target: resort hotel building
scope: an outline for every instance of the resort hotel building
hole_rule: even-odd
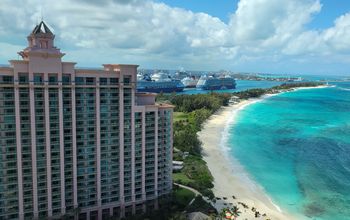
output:
[[[64,54],[54,44],[54,35],[45,23],[41,21],[28,36],[28,47],[19,53],[23,60],[10,60],[8,66],[0,66],[0,219],[54,219],[64,216],[68,219],[105,219],[112,215],[120,218],[158,208],[157,198],[170,194],[172,187],[172,106],[155,104],[155,94],[137,94],[136,88],[137,65],[104,64],[102,69],[83,69],[75,68],[75,62],[62,62]]]

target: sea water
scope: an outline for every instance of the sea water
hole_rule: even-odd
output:
[[[335,83],[335,87],[299,90],[292,92],[282,93],[248,106],[239,112],[235,124],[228,129],[229,135],[227,145],[230,150],[230,155],[238,160],[247,171],[253,180],[260,184],[276,204],[292,213],[302,214],[307,219],[328,220],[350,220],[350,83]]]

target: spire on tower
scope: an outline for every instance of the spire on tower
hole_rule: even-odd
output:
[[[53,34],[51,30],[49,28],[44,22],[45,21],[41,21],[38,25],[35,25],[37,26],[33,29],[32,34]]]

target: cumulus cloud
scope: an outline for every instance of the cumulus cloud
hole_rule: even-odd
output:
[[[336,19],[334,27],[330,28],[326,30],[321,34],[322,38],[325,42],[327,44],[332,48],[333,48],[338,51],[347,52],[349,51],[350,47],[350,14],[348,13]]]
[[[59,1],[19,0],[15,2],[11,0],[2,0],[0,4],[0,42],[7,43],[10,35],[18,39],[24,38],[38,21],[43,13],[46,22],[53,28],[60,47],[67,52],[67,58],[76,60],[81,63],[94,65],[105,62],[134,62],[150,66],[169,67],[184,66],[188,68],[203,69],[227,68],[234,69],[235,65],[269,60],[275,62],[284,61],[298,56],[302,59],[308,56],[326,56],[350,51],[350,14],[345,14],[336,19],[333,26],[324,30],[310,30],[305,27],[323,7],[320,0],[240,0],[236,11],[232,12],[228,23],[205,13],[195,13],[186,9],[171,7],[158,1],[146,0],[63,0]],[[5,54],[0,54],[0,59],[4,59]],[[18,1],[24,7],[17,7]],[[14,46],[9,49],[18,48],[18,44]],[[8,51],[14,53],[18,51]]]
[[[348,13],[341,16],[334,21],[334,26],[324,30],[317,31],[313,30],[305,31],[301,33],[294,38],[289,41],[287,45],[282,52],[286,54],[297,55],[303,54],[322,55],[326,56],[333,55],[337,55],[350,52],[350,14]]]

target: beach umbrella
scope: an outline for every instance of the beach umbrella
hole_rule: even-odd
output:
[[[227,210],[225,214],[226,218],[227,219],[231,219],[232,215],[232,213],[228,212]]]

